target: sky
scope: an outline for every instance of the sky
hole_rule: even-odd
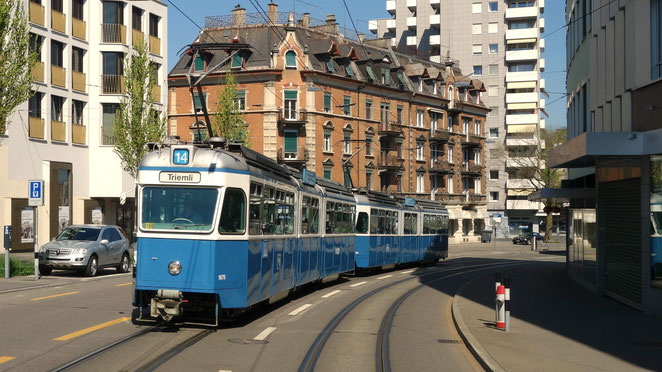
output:
[[[545,40],[545,51],[543,55],[547,68],[542,74],[550,97],[543,97],[546,101],[546,110],[549,115],[546,119],[546,128],[553,129],[566,128],[565,81],[566,60],[565,35],[565,1],[548,1],[545,5],[545,31],[542,35]],[[162,0],[168,5],[168,72],[179,59],[178,53],[195,39],[200,31],[198,27],[204,27],[206,16],[229,15],[236,4],[240,4],[249,13],[258,12],[249,0],[242,1],[194,0]],[[312,18],[324,20],[327,14],[334,13],[340,26],[351,29],[352,25],[342,0],[289,0],[284,2],[275,0],[279,6],[279,11],[289,11],[294,9],[296,13],[310,12]],[[358,31],[369,34],[367,20],[391,17],[386,10],[386,0],[347,0],[347,5]],[[266,11],[269,0],[257,0]],[[470,1],[468,0],[452,0],[456,1]]]

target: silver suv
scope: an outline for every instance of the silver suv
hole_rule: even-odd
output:
[[[100,268],[109,267],[115,267],[119,273],[128,272],[130,263],[129,242],[119,227],[111,225],[73,225],[68,227],[52,240],[41,247],[39,254],[39,270],[42,275],[50,275],[53,269],[59,269],[83,271],[86,276],[95,276]]]

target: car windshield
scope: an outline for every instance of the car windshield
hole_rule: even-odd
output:
[[[96,241],[99,235],[101,228],[77,227],[68,227],[59,234],[56,238],[56,240],[61,241],[73,240],[84,241]]]
[[[142,229],[162,230],[210,231],[212,227],[214,212],[217,203],[218,189],[208,188],[174,187],[144,187],[142,195],[142,204],[141,225]]]

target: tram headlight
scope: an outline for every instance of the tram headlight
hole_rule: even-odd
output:
[[[179,261],[172,261],[174,262],[170,262],[168,266],[168,271],[171,275],[175,276],[181,273],[181,265]]]

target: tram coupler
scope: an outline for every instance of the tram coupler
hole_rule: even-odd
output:
[[[156,297],[151,298],[150,315],[155,318],[160,316],[162,318],[166,321],[170,321],[173,317],[182,315],[183,296],[181,291],[177,290],[158,289]]]

